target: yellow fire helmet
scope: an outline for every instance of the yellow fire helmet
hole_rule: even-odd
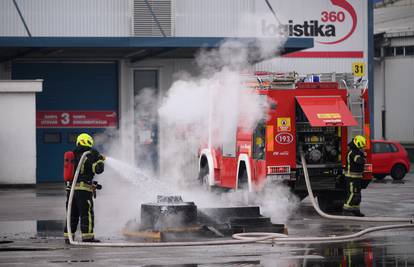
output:
[[[92,147],[94,143],[93,139],[90,135],[86,133],[81,133],[77,138],[76,145],[86,146],[88,147]]]
[[[358,135],[354,137],[353,141],[356,147],[360,149],[365,148],[366,146],[366,138],[364,136]]]

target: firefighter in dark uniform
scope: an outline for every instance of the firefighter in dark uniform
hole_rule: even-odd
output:
[[[360,135],[356,135],[353,139],[348,145],[349,149],[347,153],[346,162],[345,176],[346,188],[346,195],[345,202],[343,206],[343,214],[346,215],[362,217],[365,215],[360,212],[361,192],[361,184],[363,176],[364,166],[366,162],[366,156],[363,150],[366,146],[366,138]]]
[[[93,198],[96,189],[100,189],[100,186],[97,182],[93,181],[95,174],[101,174],[104,170],[104,163],[105,157],[100,154],[97,150],[92,148],[94,143],[93,138],[84,132],[77,137],[76,147],[73,151],[75,156],[74,164],[76,169],[84,152],[88,151],[92,152],[86,156],[86,159],[80,168],[79,175],[75,186],[71,212],[71,230],[73,235],[76,231],[78,222],[80,217],[80,227],[82,239],[83,242],[100,242],[94,236],[94,215]],[[66,188],[67,194],[66,208],[67,208],[70,191],[72,184],[68,183]],[[69,243],[67,227],[65,226],[64,234],[66,243]]]

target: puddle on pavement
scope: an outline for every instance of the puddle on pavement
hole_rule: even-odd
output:
[[[250,261],[238,261],[222,262],[218,263],[198,264],[182,264],[162,265],[142,265],[142,267],[192,267],[211,266],[226,266],[224,267],[239,266],[247,267],[250,266],[262,266],[260,261],[258,260]]]
[[[384,242],[390,242],[386,240],[364,240],[360,241],[330,244],[316,244],[305,246],[301,252],[289,252],[292,254],[267,253],[263,255],[251,255],[256,260],[244,260],[238,261],[220,262],[219,258],[217,262],[201,263],[176,264],[166,265],[143,265],[146,267],[175,267],[230,266],[290,266],[294,267],[299,266],[397,266],[412,266],[414,263],[414,253],[407,251],[403,252],[397,247],[383,247]],[[404,244],[398,246],[407,246],[413,242]],[[249,255],[242,255],[244,257]]]
[[[0,228],[1,230],[0,237],[7,238],[7,239],[14,238],[20,238],[43,237],[61,237],[63,232],[64,226],[64,220],[39,220],[35,221],[31,220],[29,221],[0,221]]]
[[[23,251],[46,251],[57,250],[57,248],[43,248],[25,247],[0,247],[0,252],[6,252]]]
[[[414,265],[414,238],[411,232],[398,231],[390,233],[384,232],[375,234],[369,238],[352,242],[334,243],[328,244],[292,245],[291,250],[286,254],[282,255],[278,253],[249,253],[240,255],[240,261],[229,261],[220,262],[220,258],[216,261],[208,263],[192,263],[177,265],[144,265],[148,267],[153,266],[187,267],[198,266],[308,266],[315,266],[323,264],[329,266],[351,266],[374,266],[383,264],[397,266],[410,266]],[[32,245],[39,242],[39,237],[47,243],[62,235],[64,224],[64,220],[40,220],[36,221],[26,221],[0,222],[0,252],[25,251],[39,251],[50,250],[54,248],[36,247]],[[84,263],[93,262],[93,260],[84,259],[73,261],[53,261],[50,263]],[[32,246],[16,246],[16,240],[27,239]],[[299,247],[303,248],[300,253],[294,250]],[[321,227],[325,231],[330,227]]]
[[[90,263],[95,261],[93,260],[61,260],[57,261],[48,261],[51,263]]]

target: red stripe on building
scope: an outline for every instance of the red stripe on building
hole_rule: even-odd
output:
[[[363,58],[364,54],[363,51],[309,51],[305,52],[295,52],[284,55],[283,57],[298,58]]]

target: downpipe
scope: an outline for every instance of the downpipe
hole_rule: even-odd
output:
[[[185,242],[154,242],[150,243],[142,242],[94,243],[90,242],[74,241],[70,224],[71,210],[75,186],[71,187],[68,203],[68,209],[66,218],[70,244],[77,246],[102,247],[167,247],[190,246],[232,245],[254,243],[304,243],[317,243],[336,242],[354,240],[368,233],[376,231],[401,228],[409,228],[414,227],[413,222],[414,218],[375,217],[367,217],[339,216],[326,214],[321,210],[316,202],[311,188],[305,159],[302,152],[301,154],[302,165],[304,169],[305,180],[309,196],[313,206],[320,216],[330,219],[339,220],[369,221],[374,222],[408,222],[408,224],[400,224],[371,227],[349,235],[321,237],[289,237],[285,234],[260,232],[258,233],[241,233],[233,235],[234,240],[203,241]],[[79,174],[81,166],[90,152],[86,151],[82,156],[76,170],[72,185],[76,184]]]

